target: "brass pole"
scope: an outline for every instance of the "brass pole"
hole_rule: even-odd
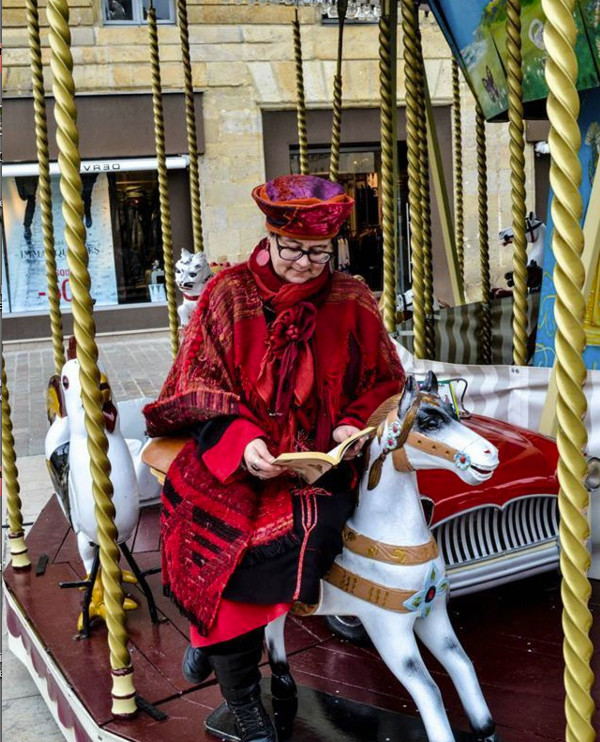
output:
[[[585,276],[581,257],[584,245],[581,224],[583,208],[580,191],[582,172],[578,152],[581,142],[577,121],[580,105],[576,85],[578,63],[574,48],[577,33],[573,15],[576,0],[543,0],[542,5],[547,21],[543,32],[548,56],[544,72],[549,89],[547,109],[550,126],[549,142],[551,159],[550,180],[554,193],[551,208],[554,226],[552,248],[556,261],[553,277],[556,292],[555,315],[557,330],[555,339],[559,462],[558,467],[559,488],[561,593],[563,605],[562,625],[564,630],[566,742],[592,742],[597,738],[591,723],[594,705],[591,695],[593,675],[590,665],[593,649],[589,636],[592,618],[588,605],[591,589],[587,574],[591,559],[585,544],[590,535],[587,517],[589,494],[585,487],[587,434],[583,420],[587,407],[584,389],[586,370],[582,355],[586,342],[583,324],[585,311],[583,292]]]
[[[513,270],[514,281],[513,326],[513,364],[518,365],[526,365],[527,360],[528,318],[527,279],[527,244],[525,231],[526,209],[524,139],[521,36],[521,0],[507,0],[507,67],[511,178],[512,216],[512,223],[514,235]]]
[[[480,352],[480,363],[488,365],[492,363],[492,346],[491,307],[490,303],[491,297],[491,285],[489,255],[488,210],[487,197],[487,161],[486,152],[485,121],[481,107],[477,102],[476,107],[476,130],[478,185],[478,205],[479,237],[482,292]]]
[[[194,98],[187,9],[187,0],[177,0],[177,12],[180,35],[184,76],[184,86],[186,113],[186,129],[188,146],[191,208],[194,250],[200,252],[204,251],[202,228],[197,141]]]
[[[4,355],[2,353],[2,472],[3,492],[7,500],[7,513],[9,529],[8,536],[12,565],[15,570],[29,570],[31,566],[24,535],[18,474],[12,429],[11,412],[5,367]]]
[[[396,241],[395,216],[397,211],[396,204],[394,176],[394,149],[397,145],[395,108],[397,107],[395,77],[395,70],[397,62],[396,42],[397,36],[397,0],[386,0],[384,4],[379,22],[379,73],[381,104],[380,116],[381,136],[381,159],[382,223],[383,245],[383,320],[388,332],[396,332]]]
[[[420,150],[419,105],[417,34],[415,14],[414,10],[415,0],[401,0],[402,25],[404,46],[404,62],[406,97],[406,119],[408,162],[409,204],[410,219],[409,224],[412,274],[414,344],[414,357],[421,359],[426,357],[425,322],[425,296],[423,242],[423,224],[421,204],[421,184],[419,154]]]
[[[174,264],[172,241],[171,218],[168,188],[168,179],[166,163],[165,135],[160,70],[156,10],[151,2],[147,14],[152,72],[152,84],[155,142],[157,158],[160,211],[165,279],[170,335],[171,351],[174,358],[177,354],[179,346]]]
[[[426,358],[431,359],[435,358],[435,332],[433,310],[433,277],[431,223],[431,208],[429,182],[429,157],[427,135],[427,122],[425,104],[426,77],[419,24],[419,2],[414,5],[416,37],[416,48],[418,91],[417,101],[418,105],[419,137],[420,191],[420,196],[422,207],[423,245],[423,273]]]
[[[331,141],[330,169],[329,180],[336,182],[339,174],[339,165],[341,134],[342,104],[342,67],[343,45],[343,34],[344,26],[347,10],[348,0],[337,0],[338,18],[338,42],[336,72],[334,79],[332,132]]]
[[[460,90],[459,67],[458,62],[452,58],[453,120],[454,184],[455,235],[456,251],[461,278],[464,280],[464,219],[463,196],[463,170],[462,137],[461,105]]]
[[[297,103],[297,119],[299,150],[299,156],[300,174],[309,175],[308,152],[307,127],[306,120],[306,108],[304,87],[300,25],[297,7],[295,10],[295,18],[293,22],[293,34],[295,65],[296,79]]]
[[[60,374],[65,361],[63,332],[54,239],[47,127],[47,116],[44,92],[42,59],[40,38],[38,5],[37,0],[26,0],[27,20],[32,80],[37,155],[39,166],[38,192],[39,196],[43,234],[47,287],[55,373]]]
[[[47,11],[55,103],[59,167],[61,172],[60,185],[63,201],[62,209],[65,222],[65,238],[73,299],[72,308],[82,391],[82,398],[91,465],[92,487],[98,531],[101,574],[107,611],[106,618],[112,678],[113,713],[120,716],[133,715],[136,711],[131,661],[128,649],[117,541],[118,534],[114,521],[113,489],[110,477],[110,466],[102,409],[102,399],[93,313],[83,219],[84,214],[78,145],[77,114],[74,102],[73,61],[70,48],[69,11],[67,0],[48,0]]]

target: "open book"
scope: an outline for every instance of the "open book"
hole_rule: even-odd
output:
[[[347,450],[360,439],[369,435],[377,429],[373,425],[361,430],[350,436],[327,453],[309,451],[284,453],[278,456],[273,463],[281,465],[303,477],[310,485],[331,469],[339,464]]]

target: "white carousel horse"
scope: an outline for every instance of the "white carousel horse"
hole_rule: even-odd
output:
[[[454,683],[478,742],[498,742],[494,723],[481,691],[474,669],[451,625],[446,608],[448,586],[443,559],[431,535],[423,513],[415,470],[438,468],[452,471],[469,484],[478,485],[490,478],[498,463],[497,449],[476,433],[460,423],[453,412],[438,396],[435,376],[430,374],[420,391],[412,377],[408,377],[402,398],[391,398],[389,406],[378,409],[382,421],[371,419],[379,428],[365,455],[368,460],[359,491],[359,503],[344,532],[344,548],[322,585],[321,601],[312,615],[353,615],[359,617],[383,660],[411,694],[419,710],[430,742],[455,742],[439,690],[424,664],[415,638],[415,634],[443,665]],[[274,675],[273,693],[289,694],[293,684],[287,662],[283,637],[284,616],[267,626],[267,644]]]
[[[45,438],[45,451],[46,459],[55,490],[64,513],[71,523],[77,538],[78,549],[87,573],[91,574],[98,538],[92,491],[91,461],[88,446],[88,437],[84,422],[84,414],[81,390],[79,361],[72,359],[65,363],[60,376],[51,377],[49,388],[51,426]],[[140,497],[135,465],[127,442],[121,432],[118,411],[112,399],[112,393],[105,374],[101,373],[101,389],[103,397],[103,411],[114,495],[112,500],[115,510],[115,523],[118,533],[118,543],[124,542],[130,537],[138,522]]]
[[[175,263],[175,281],[183,296],[183,301],[177,309],[182,328],[188,324],[197,302],[205,287],[207,282],[213,275],[205,253],[201,252],[191,253],[183,247],[180,259]]]
[[[45,439],[45,452],[48,468],[59,502],[76,535],[78,550],[86,571],[86,578],[83,582],[61,583],[61,587],[77,587],[86,588],[78,625],[83,637],[89,636],[90,619],[98,616],[104,619],[106,614],[101,580],[97,580],[99,567],[98,532],[92,488],[91,459],[88,449],[88,435],[85,427],[79,364],[76,358],[71,358],[64,365],[60,376],[51,376],[48,392],[48,414],[51,424]],[[140,507],[140,484],[144,487],[146,499],[151,501],[159,492],[160,486],[141,459],[144,446],[140,437],[146,433],[140,426],[142,400],[132,400],[124,409],[128,431],[134,438],[126,440],[120,429],[119,411],[113,402],[111,388],[100,364],[100,388],[103,398],[103,413],[113,489],[114,522],[117,529],[117,543],[133,572],[122,571],[122,582],[138,583],[146,598],[153,624],[159,621],[153,597],[145,576],[154,570],[144,572],[140,570],[126,544],[138,524]],[[138,603],[126,597],[122,606],[127,610],[135,609]],[[70,355],[74,355],[74,344],[70,345]]]

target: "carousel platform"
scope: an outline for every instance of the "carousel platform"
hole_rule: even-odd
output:
[[[214,679],[191,687],[181,675],[180,662],[187,643],[187,622],[161,593],[159,573],[148,577],[163,623],[152,625],[141,591],[129,584],[125,590],[140,603],[138,609],[127,613],[130,647],[140,711],[136,718],[122,721],[111,716],[109,660],[105,625],[95,624],[90,639],[78,639],[76,627],[82,593],[75,589],[60,589],[59,583],[83,576],[75,540],[55,498],[51,499],[38,517],[27,538],[32,570],[18,573],[9,566],[4,571],[5,606],[10,648],[25,664],[66,738],[75,742],[126,740],[133,742],[213,742],[216,738],[204,731],[204,719],[222,704]],[[509,586],[450,601],[450,613],[457,633],[475,665],[486,697],[504,742],[560,742],[565,736],[560,587],[559,575],[548,574]],[[427,742],[412,700],[370,646],[359,646],[335,637],[321,618],[289,618],[286,639],[292,672],[299,686],[299,713],[292,727],[285,708],[274,709],[293,742]],[[142,570],[159,566],[158,508],[145,508],[130,546]],[[440,688],[458,741],[468,741],[468,725],[449,679],[432,657],[426,660]],[[596,650],[593,666],[600,676],[600,582],[594,582],[591,604],[595,619],[591,634]],[[600,705],[599,683],[595,683],[596,707]],[[596,712],[595,723],[600,730],[600,713]],[[264,670],[268,689],[268,664]]]

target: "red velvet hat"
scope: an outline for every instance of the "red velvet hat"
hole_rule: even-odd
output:
[[[329,239],[336,235],[353,208],[354,200],[347,195],[341,185],[315,176],[298,174],[281,176],[255,188],[251,194],[261,210],[266,216],[266,225],[268,230],[287,237],[302,239]]]

